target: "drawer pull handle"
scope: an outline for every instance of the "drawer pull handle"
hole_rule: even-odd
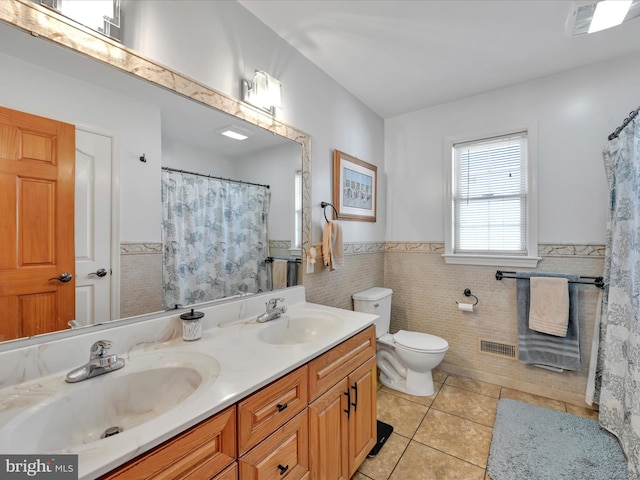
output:
[[[277,406],[278,412],[282,412],[284,410],[288,407],[288,404],[286,403],[284,404],[277,404]]]
[[[280,471],[280,475],[284,475],[285,473],[289,469],[289,465],[283,466],[280,463],[277,467]]]

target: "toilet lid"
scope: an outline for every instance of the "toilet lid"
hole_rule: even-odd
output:
[[[442,338],[434,335],[418,332],[413,332],[401,330],[394,334],[394,342],[399,345],[412,350],[432,352],[436,353],[448,350],[448,342]]]

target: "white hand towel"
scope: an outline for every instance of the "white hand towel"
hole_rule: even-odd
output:
[[[530,277],[530,295],[529,328],[539,332],[561,337],[566,337],[569,317],[569,297],[568,280],[564,278],[540,277]]]

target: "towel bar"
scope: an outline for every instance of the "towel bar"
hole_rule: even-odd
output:
[[[581,284],[594,285],[600,288],[604,288],[604,282],[602,276],[595,277],[589,276],[580,276],[580,281],[570,281],[567,283],[574,283]],[[495,276],[496,280],[501,280],[504,278],[516,278],[516,272],[512,271],[505,271],[497,270]],[[589,280],[591,281],[582,281],[582,279]],[[528,280],[528,278],[523,278],[523,280]]]
[[[265,263],[271,263],[276,259],[280,259],[285,260],[289,263],[295,263],[300,264],[302,259],[298,258],[294,258],[278,257],[268,257],[265,259]]]

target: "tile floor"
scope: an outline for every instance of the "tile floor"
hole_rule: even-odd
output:
[[[378,389],[378,419],[394,426],[394,431],[376,457],[365,460],[351,480],[491,480],[486,471],[498,399],[509,398],[597,420],[597,412],[589,409],[487,383],[436,371],[434,375],[435,393],[432,397],[415,397],[383,387]]]

